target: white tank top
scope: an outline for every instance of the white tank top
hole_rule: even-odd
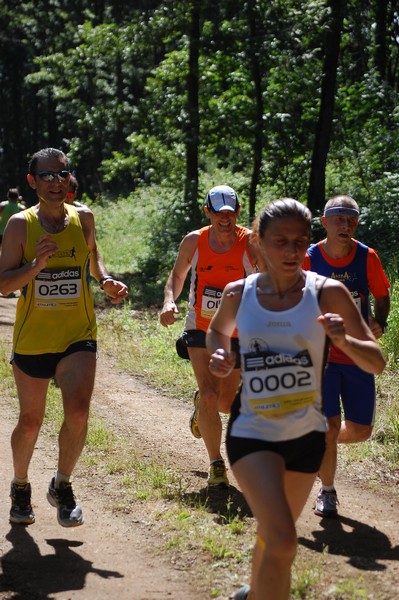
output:
[[[323,327],[316,319],[321,313],[318,302],[316,283],[317,274],[307,271],[303,297],[298,304],[288,310],[278,311],[271,311],[261,306],[256,295],[258,274],[249,275],[246,279],[241,303],[236,318],[241,356],[241,372],[242,380],[241,403],[239,415],[232,424],[231,435],[273,441],[282,441],[297,438],[313,431],[326,431],[326,422],[322,412],[322,383],[326,338]]]

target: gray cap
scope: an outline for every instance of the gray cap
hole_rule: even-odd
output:
[[[206,202],[208,207],[212,212],[216,212],[227,211],[236,212],[239,206],[240,206],[236,192],[230,186],[224,185],[220,185],[212,188],[207,195]]]

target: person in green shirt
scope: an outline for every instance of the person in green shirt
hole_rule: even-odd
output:
[[[25,209],[25,206],[19,202],[20,197],[19,192],[17,188],[10,188],[7,193],[7,200],[0,203],[0,248],[1,246],[2,240],[5,227],[9,219],[12,215],[17,213]]]

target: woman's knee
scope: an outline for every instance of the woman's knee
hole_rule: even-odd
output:
[[[272,561],[277,567],[280,565],[284,567],[292,564],[295,558],[297,550],[297,534],[296,534],[295,528],[286,531],[278,536],[272,541],[269,542],[265,541],[264,552],[264,557],[266,561]]]

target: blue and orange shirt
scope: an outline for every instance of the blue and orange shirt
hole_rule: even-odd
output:
[[[337,259],[330,257],[323,249],[322,242],[312,245],[308,250],[302,265],[304,269],[313,271],[341,282],[348,288],[360,312],[367,323],[370,312],[369,294],[371,293],[375,299],[388,296],[390,285],[376,251],[356,240],[353,240],[354,244],[352,250],[347,256]],[[328,361],[347,364],[354,364],[352,360],[331,344]]]

